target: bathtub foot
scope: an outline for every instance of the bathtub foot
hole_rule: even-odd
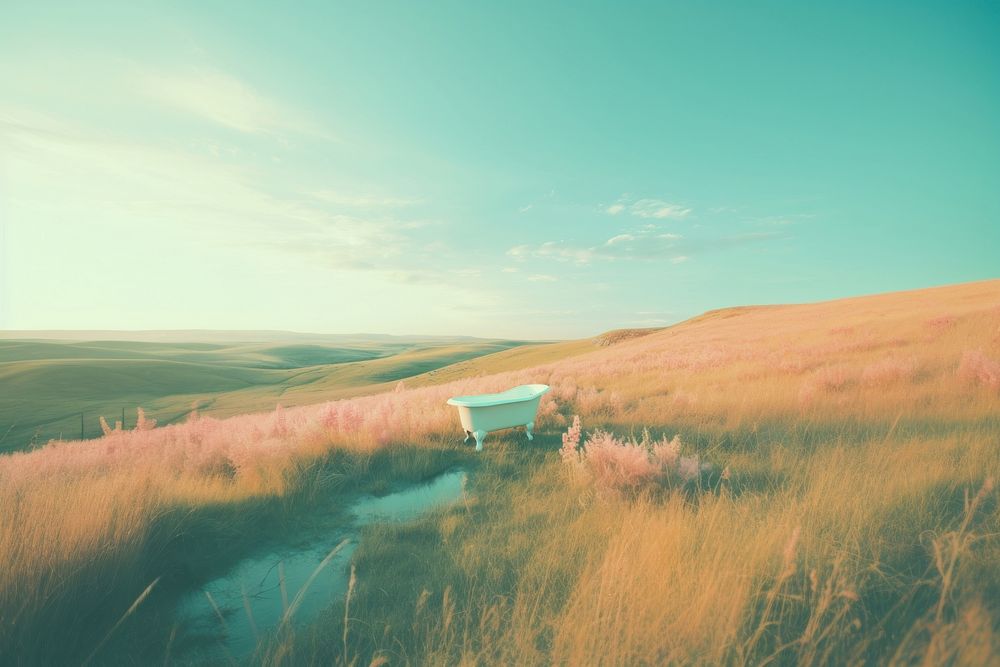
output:
[[[529,440],[533,440],[533,432],[534,424],[535,423],[531,422],[525,425],[526,433]]]
[[[463,443],[468,442],[470,436],[472,435],[470,431],[466,430],[465,433],[465,437],[463,441]]]
[[[481,430],[477,430],[472,433],[476,441],[476,451],[482,451],[483,445],[483,441],[487,433]]]

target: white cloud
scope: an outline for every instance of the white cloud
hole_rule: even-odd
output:
[[[227,73],[213,69],[198,69],[185,72],[142,71],[138,76],[138,89],[151,99],[226,127],[250,134],[281,134],[287,132],[333,139],[317,122],[301,112],[269,98],[246,83]]]
[[[627,195],[623,195],[617,202],[605,208],[605,212],[610,215],[615,216],[625,212],[633,216],[646,219],[681,219],[687,217],[693,210],[689,207],[653,198],[641,198],[634,201]]]
[[[629,242],[634,240],[636,238],[630,234],[621,234],[607,240],[604,245],[609,246]]]
[[[363,209],[346,215],[321,200],[302,198],[298,193],[264,186],[268,173],[249,164],[235,165],[199,152],[116,139],[45,115],[0,106],[0,147],[10,174],[5,183],[5,200],[24,219],[71,215],[80,219],[129,221],[146,229],[153,239],[159,230],[184,230],[200,243],[298,254],[314,264],[332,269],[377,271],[412,283],[419,268],[437,264],[414,251],[409,232],[421,223],[385,215],[368,215]],[[372,206],[398,202],[370,199],[356,203]]]
[[[511,247],[506,254],[511,257],[517,260],[522,261],[532,255],[533,251],[530,245],[523,244],[517,246]]]
[[[682,237],[678,234],[668,233],[662,233],[657,230],[648,230],[644,229],[631,234],[620,234],[607,240],[603,245],[594,248],[594,256],[612,259],[659,259],[674,253],[675,247]]]
[[[510,248],[506,253],[518,261],[523,261],[531,257],[537,257],[551,259],[562,262],[572,261],[581,264],[588,263],[593,257],[593,249],[574,247],[562,242],[554,242],[550,241],[537,246],[521,245]]]
[[[547,274],[533,274],[526,279],[532,282],[556,282],[558,279],[554,276]]]
[[[673,248],[682,236],[670,233],[660,233],[656,230],[643,229],[632,233],[617,234],[598,245],[590,247],[582,247],[563,242],[550,241],[534,247],[525,245],[517,246],[509,250],[508,254],[522,261],[527,258],[553,259],[563,262],[571,261],[580,264],[586,264],[596,259],[646,259],[657,258],[667,254],[673,254]]]
[[[578,264],[586,264],[598,260],[616,261],[624,260],[668,261],[674,264],[687,263],[695,253],[775,239],[786,238],[776,233],[758,233],[696,239],[644,226],[639,230],[614,236],[601,243],[591,246],[577,245],[563,241],[549,241],[536,246],[522,245],[510,249],[507,254],[522,262],[530,258],[565,262],[572,261]]]
[[[680,219],[686,217],[691,213],[692,209],[660,200],[656,199],[640,199],[632,204],[629,209],[632,215],[643,218],[666,219],[670,218],[675,219]]]

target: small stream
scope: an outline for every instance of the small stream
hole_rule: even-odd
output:
[[[297,626],[306,624],[334,602],[343,598],[348,587],[349,565],[363,527],[378,522],[403,522],[415,519],[433,509],[453,503],[462,498],[468,475],[464,470],[454,470],[441,474],[430,481],[379,497],[363,496],[350,505],[351,522],[316,530],[239,562],[226,574],[208,582],[198,590],[185,595],[178,604],[177,619],[185,630],[186,657],[208,661],[233,660],[243,662],[252,656],[260,638],[266,638],[279,627],[288,609],[295,607],[287,622]]]

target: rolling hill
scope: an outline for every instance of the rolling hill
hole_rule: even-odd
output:
[[[18,449],[55,438],[79,438],[82,413],[84,438],[101,435],[100,415],[112,423],[125,412],[126,427],[134,418],[137,406],[164,425],[188,414],[195,405],[200,411],[223,416],[249,410],[272,409],[276,404],[297,405],[343,395],[381,390],[381,385],[475,357],[522,346],[525,342],[452,337],[328,336],[289,333],[290,340],[282,340],[281,333],[246,332],[250,342],[234,342],[237,332],[185,332],[192,340],[178,341],[174,332],[140,332],[133,335],[146,340],[85,340],[88,332],[16,332],[36,338],[0,338],[0,451]]]
[[[392,655],[411,663],[587,664],[593,656],[613,656],[619,664],[993,664],[1000,653],[998,594],[1000,435],[1000,280],[807,304],[719,309],[662,330],[617,331],[589,340],[523,345],[481,354],[497,342],[420,347],[379,358],[295,369],[254,367],[277,352],[245,351],[244,366],[158,359],[86,360],[68,353],[51,363],[11,362],[3,382],[26,400],[40,385],[82,398],[69,373],[78,373],[124,392],[143,392],[142,364],[152,364],[163,389],[187,390],[192,366],[205,373],[210,412],[164,428],[141,425],[87,442],[55,442],[31,451],[0,456],[0,561],[0,650],[17,650],[43,664],[75,664],[101,650],[107,662],[158,663],[177,649],[169,611],[180,590],[196,592],[223,562],[237,563],[281,530],[348,507],[353,493],[375,492],[459,466],[471,471],[461,502],[415,521],[365,531],[350,559],[358,583],[307,627],[262,638],[257,655],[264,664],[335,664],[346,654],[364,664]],[[519,428],[490,434],[482,453],[463,443],[451,395],[494,391],[533,381],[552,386],[539,405],[533,442]],[[158,586],[113,647],[102,643],[154,586]],[[48,641],[51,628],[85,628],[62,642]],[[195,393],[151,400],[182,410]]]

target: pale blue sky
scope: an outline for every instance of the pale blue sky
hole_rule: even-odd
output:
[[[1000,7],[988,2],[479,3],[53,3],[5,1],[0,22],[0,329],[233,328],[571,338],[618,327],[663,325],[719,306],[819,299],[1000,277]]]

